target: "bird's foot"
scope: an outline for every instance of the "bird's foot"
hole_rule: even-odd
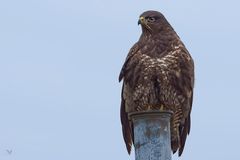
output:
[[[163,111],[165,110],[164,107],[165,109],[164,105],[161,104],[160,109],[158,110]]]

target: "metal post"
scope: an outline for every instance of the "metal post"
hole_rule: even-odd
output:
[[[171,112],[163,111],[144,111],[142,112],[138,112],[130,113],[129,115],[132,120],[133,124],[134,132],[134,138],[135,156],[135,160],[171,160],[171,150],[170,129],[170,119],[172,114]]]

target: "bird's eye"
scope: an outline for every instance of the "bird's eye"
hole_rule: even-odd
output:
[[[147,20],[150,22],[155,22],[156,20],[156,18],[154,17],[147,17]]]

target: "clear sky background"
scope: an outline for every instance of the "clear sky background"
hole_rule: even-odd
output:
[[[200,0],[196,1],[188,0],[90,0],[86,1],[72,0],[1,0],[0,5],[0,160],[93,160],[97,159],[106,160],[121,160],[134,159],[134,154],[128,156],[123,142],[119,115],[121,86],[118,82],[118,75],[129,49],[139,38],[141,30],[137,23],[139,15],[144,11],[151,9],[161,11],[170,22],[185,44],[195,61],[196,80],[192,118],[192,126],[183,155],[179,160],[192,160],[215,159],[219,160],[236,159],[239,155],[240,132],[239,117],[240,63],[239,42],[240,32],[240,2],[236,0]],[[12,150],[12,154],[8,154],[7,150]],[[173,156],[173,160],[178,160],[177,156]]]

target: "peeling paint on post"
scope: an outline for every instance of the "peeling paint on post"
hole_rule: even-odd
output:
[[[132,120],[134,129],[134,138],[135,156],[135,160],[171,160],[171,151],[170,130],[170,119],[172,114],[171,112],[163,111],[146,111],[142,112],[138,112],[130,113],[129,115]]]

